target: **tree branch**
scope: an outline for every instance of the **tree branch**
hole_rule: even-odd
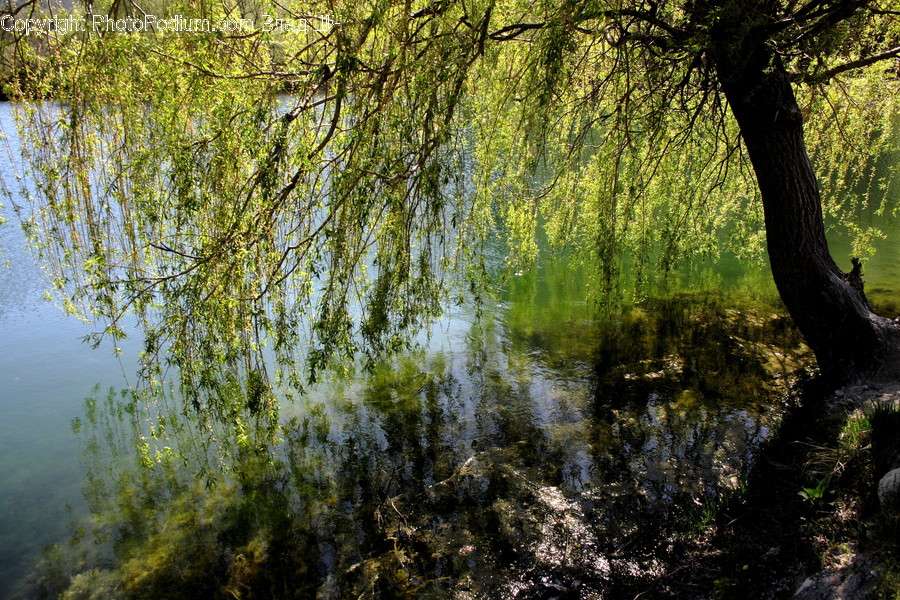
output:
[[[540,29],[548,25],[545,23],[534,23],[532,24],[518,24],[506,26],[492,33],[488,34],[488,37],[495,40],[508,40],[516,37],[526,31]]]
[[[866,2],[856,0],[848,2],[839,2],[828,9],[823,11],[820,17],[814,22],[794,40],[795,44],[801,40],[814,35],[852,17],[856,11],[864,7]]]
[[[629,17],[660,29],[676,40],[683,40],[689,36],[689,32],[664,21],[650,13],[633,9],[618,9],[587,12],[581,15],[572,22],[559,22],[563,25],[572,25],[581,30],[583,29],[577,26],[586,21],[598,19],[619,19],[625,17]],[[490,38],[496,40],[508,40],[516,37],[526,31],[540,29],[552,25],[547,21],[539,23],[522,23],[506,26],[489,34]]]
[[[900,45],[884,52],[839,65],[817,75],[810,76],[805,80],[817,83],[824,83],[841,73],[851,70],[864,67],[886,59],[900,57]]]
[[[866,6],[865,2],[859,0],[831,3],[820,0],[813,0],[796,12],[776,21],[757,26],[754,31],[756,35],[766,38],[770,38],[793,26],[801,29],[800,34],[789,43],[795,46],[799,41],[848,18],[857,10]]]

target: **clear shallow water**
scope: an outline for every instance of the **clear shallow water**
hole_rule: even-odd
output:
[[[92,326],[64,316],[58,308],[44,300],[45,282],[39,267],[25,247],[25,240],[11,207],[4,198],[3,214],[9,221],[0,229],[0,313],[0,598],[24,598],[25,580],[33,570],[43,548],[66,535],[68,531],[68,506],[77,513],[84,510],[81,492],[84,473],[77,440],[72,434],[71,423],[81,410],[84,398],[90,395],[98,384],[126,386],[125,372],[135,370],[116,361],[109,347],[93,351],[79,340],[93,330]],[[19,158],[10,104],[0,105],[0,127],[9,141],[9,152],[0,152],[0,172],[8,185],[12,185]]]
[[[135,347],[126,343],[121,363],[108,348],[92,350],[78,340],[93,329],[41,301],[44,284],[12,219],[0,232],[10,266],[0,278],[0,598],[23,598],[66,591],[73,597],[225,597],[265,590],[277,596],[335,598],[380,595],[415,597],[524,597],[542,584],[578,585],[586,593],[620,588],[662,570],[667,546],[727,495],[736,492],[759,444],[772,434],[789,399],[785,385],[803,352],[796,334],[772,302],[768,274],[728,263],[697,267],[694,278],[624,312],[602,316],[584,300],[578,275],[550,263],[512,280],[500,305],[474,326],[472,316],[461,312],[439,324],[427,349],[351,381],[328,383],[286,410],[282,442],[259,453],[251,443],[223,465],[205,460],[204,438],[175,410],[160,441],[148,440],[148,415],[128,394]],[[895,301],[896,263],[882,252],[867,268],[867,280],[886,304]],[[7,134],[13,132],[7,104],[0,117]],[[713,292],[676,291],[697,286],[716,288]],[[7,178],[13,165],[0,165]]]
[[[582,588],[585,593],[619,590],[663,569],[665,548],[720,500],[736,491],[758,445],[773,433],[788,399],[781,384],[796,364],[780,364],[779,352],[799,353],[799,338],[781,319],[735,311],[714,294],[682,294],[646,304],[614,319],[582,319],[587,309],[577,304],[564,321],[557,305],[541,318],[539,310],[525,331],[515,326],[515,302],[510,300],[506,314],[446,341],[445,348],[408,356],[354,381],[324,386],[291,408],[279,445],[258,451],[251,442],[220,467],[204,463],[196,430],[176,413],[167,422],[167,438],[150,444],[146,454],[135,450],[147,428],[142,408],[114,390],[89,398],[75,428],[87,469],[84,491],[92,516],[73,542],[60,544],[39,571],[44,589],[74,594],[106,589],[100,597],[174,598],[223,597],[237,591],[279,590],[278,597],[455,597],[514,598],[550,577]]]

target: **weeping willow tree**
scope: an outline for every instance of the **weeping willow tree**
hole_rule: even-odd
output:
[[[614,294],[624,278],[640,285],[686,258],[715,255],[727,247],[751,255],[766,246],[780,296],[826,372],[846,377],[896,364],[900,342],[897,324],[873,313],[864,295],[858,262],[846,273],[831,258],[826,244],[823,208],[867,239],[880,234],[857,224],[858,211],[896,211],[874,194],[883,181],[869,181],[871,158],[890,148],[897,107],[900,12],[878,2],[809,0],[524,2],[508,0],[184,3],[116,1],[53,17],[84,20],[86,27],[53,28],[12,41],[26,181],[32,208],[25,225],[53,274],[53,285],[68,310],[105,323],[101,336],[125,337],[129,314],[144,326],[146,379],[158,382],[173,365],[189,402],[204,413],[235,420],[243,413],[275,415],[274,388],[301,388],[328,367],[394,352],[442,312],[445,301],[467,290],[480,294],[501,268],[521,269],[536,260],[539,231],[557,248],[571,248],[594,272],[590,287],[600,296]],[[816,159],[820,183],[808,155],[808,145]]]

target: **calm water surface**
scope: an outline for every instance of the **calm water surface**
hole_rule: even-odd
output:
[[[77,439],[72,433],[71,423],[96,385],[127,386],[134,367],[116,360],[110,349],[92,351],[79,340],[93,330],[91,326],[64,316],[57,307],[43,300],[46,285],[40,268],[25,247],[24,237],[9,203],[4,198],[2,213],[9,221],[0,229],[0,303],[0,598],[25,598],[25,579],[33,570],[44,547],[65,537],[68,531],[69,507],[76,513],[84,513],[81,489],[85,472]],[[14,174],[22,170],[10,103],[0,103],[0,130],[7,138],[0,156],[0,170],[5,185],[14,186]]]
[[[697,523],[723,498],[737,492],[760,443],[772,435],[790,398],[789,381],[808,356],[792,326],[780,313],[766,271],[728,263],[698,267],[690,278],[624,311],[602,315],[584,300],[582,279],[564,266],[547,263],[510,281],[501,303],[480,320],[459,309],[440,322],[426,348],[354,379],[327,383],[285,409],[281,442],[261,450],[251,440],[223,463],[209,456],[208,435],[162,402],[152,416],[131,395],[139,337],[124,345],[122,358],[79,342],[92,329],[42,300],[45,284],[7,205],[0,240],[8,267],[0,271],[0,597],[18,599],[66,592],[72,597],[247,597],[254,590],[278,597],[386,597],[523,598],[544,586],[578,587],[585,598],[654,576],[664,568],[666,548]],[[896,234],[866,270],[875,302],[897,311],[898,245]],[[0,123],[12,142],[0,168],[9,183],[18,161],[9,104],[0,106]],[[835,255],[845,252],[835,238]]]

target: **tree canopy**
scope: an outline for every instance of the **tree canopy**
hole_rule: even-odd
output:
[[[125,314],[136,314],[144,327],[147,380],[160,381],[168,364],[177,368],[185,397],[198,409],[231,420],[244,412],[276,414],[273,389],[289,385],[299,389],[337,361],[345,365],[361,354],[369,361],[401,348],[454,298],[487,294],[492,280],[533,263],[544,235],[550,248],[571,251],[593,272],[590,287],[600,298],[632,293],[685,258],[716,255],[727,249],[758,258],[765,247],[762,202],[741,127],[729,105],[739,74],[778,73],[798,96],[807,145],[814,156],[826,218],[854,233],[861,255],[880,234],[861,215],[898,211],[871,192],[887,184],[873,178],[872,157],[894,147],[900,47],[900,12],[879,1],[641,1],[531,2],[505,0],[237,2],[220,4],[116,1],[50,13],[57,23],[38,32],[12,27],[5,50],[11,95],[19,97],[27,196],[26,228],[52,270],[55,292],[68,310],[105,323],[104,336],[126,336]],[[3,22],[37,18],[30,2]],[[67,17],[86,27],[59,25]]]

